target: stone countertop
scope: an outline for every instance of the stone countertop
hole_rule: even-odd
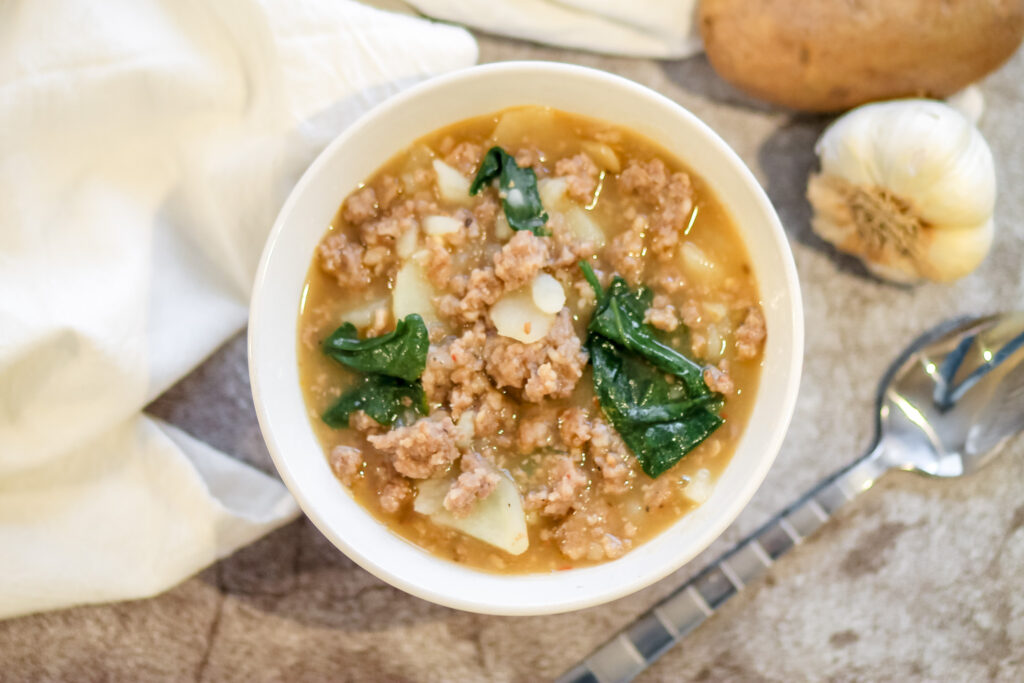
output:
[[[805,371],[793,426],[769,477],[736,523],[702,557],[655,586],[605,606],[550,617],[508,618],[461,613],[413,598],[369,575],[336,550],[302,518],[154,599],[78,608],[0,622],[0,680],[460,680],[529,681],[554,677],[824,476],[870,446],[876,383],[894,354],[920,332],[948,316],[1020,307],[1024,294],[1024,52],[982,83],[987,109],[979,125],[993,147],[999,180],[996,241],[991,255],[978,272],[951,286],[895,287],[869,278],[855,261],[838,255],[809,232],[809,208],[803,197],[806,176],[814,163],[812,145],[829,119],[783,112],[750,100],[716,78],[703,57],[667,62],[598,57],[481,36],[481,60],[546,59],[575,62],[616,72],[652,87],[686,106],[718,131],[753,169],[775,203],[790,236],[803,288],[807,327]],[[961,480],[930,480],[902,472],[888,475],[738,597],[641,677],[645,681],[710,680],[1023,680],[1024,671],[1024,443],[1018,442],[983,472]],[[259,434],[248,388],[244,337],[240,334],[152,406],[151,411],[270,473],[273,469]]]

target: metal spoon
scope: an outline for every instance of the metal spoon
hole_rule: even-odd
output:
[[[875,445],[864,456],[829,477],[746,538],[559,678],[558,683],[606,683],[632,680],[713,613],[733,595],[764,573],[780,556],[818,529],[838,508],[872,486],[889,469],[901,469],[939,477],[956,477],[974,472],[991,460],[1011,437],[1024,429],[1024,313],[1010,313],[978,318],[961,318],[944,323],[914,341],[893,364],[880,383]]]

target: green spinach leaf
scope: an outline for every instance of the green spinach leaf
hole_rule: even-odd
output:
[[[339,398],[322,416],[323,421],[333,428],[347,427],[351,413],[361,409],[380,424],[390,427],[398,420],[414,412],[423,415],[427,414],[428,408],[424,391],[420,381],[408,382],[398,378],[375,374],[363,377],[358,383]]]
[[[418,314],[410,314],[397,323],[395,330],[384,335],[359,340],[354,324],[344,323],[323,342],[323,352],[338,362],[357,370],[391,376],[411,382],[421,376],[425,368],[429,342],[426,325]]]
[[[650,304],[653,294],[649,289],[641,288],[634,293],[623,278],[616,276],[607,290],[603,290],[589,263],[581,261],[580,266],[596,294],[598,303],[588,328],[590,332],[598,334],[642,356],[662,370],[681,378],[686,385],[690,397],[696,398],[710,393],[703,379],[703,372],[701,366],[657,339],[654,329],[644,321],[646,311]]]
[[[684,383],[677,382],[642,357],[597,334],[591,334],[587,345],[593,370],[593,384],[599,403],[612,424],[632,451],[646,474],[654,479],[668,470],[725,422],[713,411],[720,406],[720,397],[709,392],[703,396],[687,399],[689,392]]]
[[[487,184],[497,178],[499,182],[504,211],[510,227],[515,230],[528,230],[539,236],[549,234],[543,229],[549,217],[544,209],[540,199],[535,172],[529,168],[520,168],[512,157],[502,147],[494,146],[487,152],[470,187],[470,194],[475,195]]]

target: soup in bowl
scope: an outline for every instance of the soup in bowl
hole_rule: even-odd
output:
[[[460,608],[503,613],[554,612],[601,602],[649,584],[700,552],[738,513],[772,463],[791,413],[799,374],[802,333],[797,283],[784,235],[767,200],[745,167],[714,133],[678,106],[624,79],[577,67],[531,63],[479,67],[428,83],[382,105],[331,145],[298,184],[270,237],[254,295],[250,363],[258,413],[275,463],[307,514],[343,550],[378,576],[423,597]]]

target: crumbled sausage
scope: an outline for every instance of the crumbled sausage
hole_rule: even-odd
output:
[[[483,437],[489,437],[497,435],[511,428],[514,424],[516,412],[516,405],[497,389],[488,388],[478,402],[474,419],[474,427],[476,435]]]
[[[442,242],[429,239],[427,247],[427,256],[425,264],[425,273],[428,279],[435,288],[442,290],[447,289],[454,276],[451,254]]]
[[[444,162],[456,169],[465,176],[473,177],[476,173],[479,166],[484,155],[484,150],[481,146],[471,142],[465,141],[458,144],[449,152],[445,156]]]
[[[712,366],[706,367],[703,371],[703,378],[705,383],[712,391],[720,393],[727,396],[733,394],[735,390],[735,385],[727,370],[728,368],[727,361],[722,361],[717,368]]]
[[[518,149],[513,156],[517,165],[521,168],[533,167],[536,171],[543,159],[543,154],[536,148],[529,147]]]
[[[368,186],[354,192],[348,196],[344,203],[342,214],[343,219],[351,225],[358,226],[378,215],[378,205],[376,193],[373,187]]]
[[[668,475],[664,475],[650,483],[643,485],[643,497],[644,505],[651,509],[657,509],[662,507],[670,501],[680,488],[680,482],[676,479]]]
[[[361,245],[350,241],[343,232],[332,231],[321,242],[316,249],[321,269],[328,274],[334,277],[339,287],[351,290],[357,290],[367,287],[371,281],[371,273],[363,263],[365,248]]]
[[[365,434],[378,434],[384,431],[383,426],[363,410],[358,410],[351,413],[348,424],[350,428]]]
[[[570,559],[596,561],[620,557],[632,546],[631,542],[618,527],[624,527],[615,512],[606,501],[597,498],[588,500],[586,505],[575,509],[559,526],[553,533],[561,553]]]
[[[595,419],[591,426],[591,436],[588,447],[591,459],[598,467],[602,475],[602,489],[608,493],[617,494],[629,490],[635,475],[632,465],[633,457],[619,434],[605,420]]]
[[[564,411],[560,417],[560,436],[566,447],[575,450],[581,450],[591,437],[591,424],[587,414],[582,408],[573,407]]]
[[[437,404],[445,402],[451,387],[451,372],[454,365],[450,350],[451,342],[439,345],[432,346],[428,352],[426,365],[421,379],[426,397],[430,403]]]
[[[471,323],[479,320],[486,310],[498,300],[503,292],[503,286],[500,280],[496,277],[493,267],[476,268],[470,273],[465,296],[455,304],[451,312],[455,318],[462,322]],[[449,308],[442,303],[442,313],[448,312]]]
[[[645,262],[644,256],[646,231],[648,226],[646,216],[638,214],[632,221],[628,229],[618,234],[607,246],[605,255],[617,272],[633,286],[641,285]]]
[[[588,484],[586,473],[569,456],[562,455],[549,458],[548,481],[546,485],[527,494],[525,503],[527,508],[539,510],[542,515],[554,517],[561,517],[567,514]]]
[[[443,502],[443,506],[456,517],[464,517],[472,511],[478,501],[484,499],[492,493],[500,481],[501,476],[478,453],[468,453],[461,458],[461,473],[447,493]]]
[[[664,331],[671,332],[677,329],[680,323],[675,306],[671,304],[670,300],[665,295],[656,295],[653,300],[650,308],[646,311],[644,320],[653,326]]]
[[[402,185],[393,175],[385,174],[378,180],[376,187],[376,191],[378,204],[380,211],[387,211],[393,206],[402,193]]]
[[[549,410],[532,415],[526,416],[520,419],[518,431],[518,448],[521,453],[530,453],[538,449],[553,445],[556,431],[555,417]]]
[[[448,467],[460,455],[455,443],[456,429],[450,417],[445,412],[439,412],[429,417],[421,419],[411,425],[394,429],[382,435],[371,435],[367,437],[369,442],[382,453],[390,457],[393,466],[397,472],[408,477],[421,479],[430,477],[439,471]]]
[[[656,210],[650,219],[651,251],[659,260],[668,260],[674,255],[675,249],[692,212],[694,200],[694,192],[691,180],[687,174],[680,172],[670,174],[664,163],[657,158],[647,162],[631,161],[618,177],[618,183],[624,193],[637,196]]]
[[[412,499],[413,489],[409,479],[401,475],[389,465],[378,468],[378,479],[380,483],[378,490],[378,499],[381,509],[385,512],[393,514],[399,511],[405,503]]]
[[[483,351],[486,339],[486,331],[484,325],[479,322],[473,327],[467,330],[451,344],[449,351],[452,362],[452,368],[450,376],[452,386],[449,397],[450,408],[454,419],[458,419],[464,411],[473,407],[479,397],[483,395],[491,386],[484,371]]]
[[[571,394],[581,376],[588,357],[573,327],[568,309],[562,308],[547,336],[538,342],[526,344],[505,337],[493,336],[488,338],[485,350],[486,370],[498,387],[510,387],[522,389],[524,400],[537,403],[546,397],[565,398]]]
[[[536,236],[530,231],[523,230],[517,232],[502,248],[500,252],[494,256],[494,273],[504,284],[506,291],[516,289],[531,281],[548,261],[548,250],[544,239]]]
[[[347,486],[351,486],[363,464],[363,454],[358,448],[342,445],[337,445],[332,448],[329,454],[329,464],[335,476]]]
[[[750,359],[755,357],[759,354],[766,336],[766,323],[763,313],[759,307],[751,306],[748,310],[744,320],[735,332],[735,342],[737,357],[741,359]]]
[[[592,199],[596,190],[600,172],[598,167],[588,155],[581,153],[572,157],[561,159],[555,164],[555,175],[567,179],[567,194],[573,199],[583,204],[588,204]]]

